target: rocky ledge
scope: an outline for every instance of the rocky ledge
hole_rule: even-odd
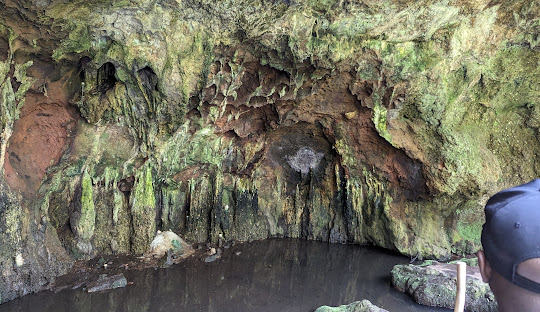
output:
[[[392,283],[395,288],[414,297],[415,301],[421,304],[435,307],[454,308],[456,288],[457,265],[452,263],[444,263],[432,262],[428,265],[395,265],[392,271]],[[497,306],[495,298],[488,285],[482,281],[478,267],[468,265],[467,270],[466,293],[465,310],[473,312],[497,312]]]

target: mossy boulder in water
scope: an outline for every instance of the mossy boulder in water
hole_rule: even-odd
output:
[[[315,310],[315,312],[389,312],[386,310],[378,307],[374,305],[368,300],[361,300],[363,301],[358,301],[350,304],[337,307],[322,306]]]
[[[432,262],[431,264],[422,266],[414,265],[395,265],[392,271],[392,283],[395,288],[414,297],[415,301],[421,304],[435,307],[454,308],[456,293],[456,264],[447,264]],[[480,275],[478,267],[467,266],[465,310],[475,312],[497,312],[497,304],[488,284],[483,282]]]

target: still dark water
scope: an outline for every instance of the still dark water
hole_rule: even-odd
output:
[[[195,257],[168,269],[154,269],[125,271],[125,275],[133,285],[100,293],[86,293],[81,290],[68,290],[57,293],[45,292],[34,294],[0,305],[0,312],[36,311],[51,312],[77,311],[86,312],[96,311],[171,312],[176,311],[233,312],[310,312],[323,305],[337,306],[365,299],[392,312],[423,311],[452,311],[447,309],[439,309],[418,305],[408,296],[393,289],[390,282],[390,272],[394,264],[408,263],[408,258],[375,248],[293,240],[268,240],[241,244],[224,250],[222,258],[211,263],[206,263]]]

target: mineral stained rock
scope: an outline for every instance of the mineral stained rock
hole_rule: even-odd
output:
[[[88,259],[103,253],[145,253],[157,230],[170,230],[193,242],[290,237],[344,243],[370,243],[421,258],[447,259],[451,253],[469,253],[478,249],[483,203],[494,192],[540,175],[538,131],[540,124],[540,89],[539,2],[526,0],[428,1],[203,0],[47,1],[13,0],[0,2],[0,264],[0,303],[43,288],[69,268],[74,259]]]
[[[315,310],[315,312],[389,312],[386,310],[378,307],[374,305],[368,300],[361,300],[363,301],[358,301],[347,305],[343,305],[338,307],[333,307],[323,306]]]
[[[453,309],[454,307],[456,295],[456,264],[435,263],[423,266],[413,265],[395,265],[392,271],[392,283],[395,288],[403,292],[410,294],[420,304],[437,307],[441,307]],[[466,293],[465,310],[473,312],[497,312],[497,304],[488,284],[482,281],[478,268],[467,266]]]

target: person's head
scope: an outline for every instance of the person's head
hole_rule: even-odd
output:
[[[478,253],[480,272],[484,281],[489,283],[497,301],[500,312],[513,311],[540,311],[540,178],[525,184],[499,192],[489,199],[485,207],[486,222],[483,226],[481,238],[483,249]]]

